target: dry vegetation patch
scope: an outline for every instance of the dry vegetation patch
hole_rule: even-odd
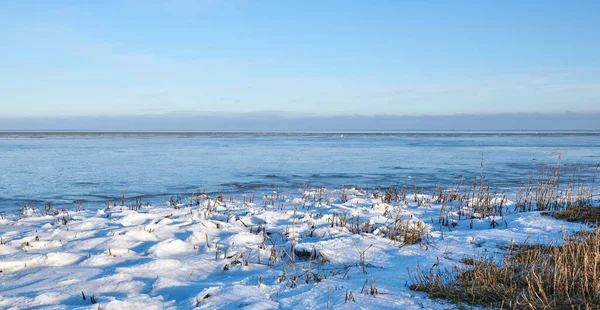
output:
[[[513,245],[506,248],[506,253],[503,259],[499,260],[484,253],[475,259],[463,259],[463,264],[455,266],[450,270],[441,269],[437,264],[428,271],[418,268],[411,276],[411,289],[428,293],[434,298],[443,298],[459,304],[463,303],[509,309],[600,309],[600,229],[595,229],[577,233],[564,238],[561,245]]]
[[[554,213],[551,215],[559,219],[563,219],[572,222],[577,222],[588,223],[597,225],[600,221],[600,207],[588,205],[583,205],[585,206],[570,207],[563,210]]]

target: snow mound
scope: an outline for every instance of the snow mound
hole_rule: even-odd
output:
[[[182,241],[178,239],[169,239],[155,245],[150,248],[148,252],[152,255],[158,258],[166,258],[173,257],[194,252],[193,247],[189,244]]]

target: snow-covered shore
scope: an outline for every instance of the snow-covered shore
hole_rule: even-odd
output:
[[[191,204],[134,207],[114,206],[99,209],[63,210],[47,213],[29,209],[19,215],[4,215],[0,222],[0,308],[112,309],[223,308],[273,309],[277,308],[354,309],[358,308],[447,309],[454,305],[428,299],[427,295],[409,290],[410,274],[419,265],[427,269],[436,264],[448,268],[464,257],[472,257],[483,252],[503,254],[499,246],[514,242],[545,242],[558,239],[563,233],[580,229],[581,225],[565,222],[536,212],[506,213],[506,222],[493,226],[491,218],[457,220],[456,225],[440,226],[439,220],[442,204],[425,195],[399,202],[384,203],[384,198],[362,190],[319,190],[274,195],[255,202],[206,198]],[[418,233],[419,242],[408,242],[402,238],[390,238],[392,229],[399,229],[407,233]],[[514,205],[512,201],[503,201],[502,205],[508,210]]]

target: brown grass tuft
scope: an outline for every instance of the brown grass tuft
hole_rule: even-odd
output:
[[[594,224],[598,224],[600,221],[600,207],[596,206],[591,206],[588,205],[584,206],[570,207],[558,212],[553,213],[552,215],[557,218],[566,220],[572,222],[578,222]]]
[[[468,265],[458,265],[449,270],[442,270],[437,263],[426,273],[420,267],[411,276],[412,284],[411,289],[429,293],[432,298],[443,298],[455,303],[464,303],[510,309],[600,309],[600,228],[589,231],[584,231],[565,238],[562,245],[521,245],[508,247],[504,258],[500,263],[488,255],[483,255],[473,260],[468,258],[462,261]]]

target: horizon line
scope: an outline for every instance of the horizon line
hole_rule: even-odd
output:
[[[159,117],[172,117],[176,116],[185,117],[191,117],[209,115],[223,117],[244,117],[277,116],[285,118],[323,118],[380,117],[447,117],[472,116],[476,117],[497,116],[555,116],[568,115],[573,116],[577,115],[584,116],[591,114],[600,114],[600,111],[570,111],[568,110],[560,112],[492,112],[470,113],[449,113],[445,114],[427,113],[413,113],[409,114],[389,113],[363,114],[355,113],[341,114],[321,114],[297,111],[273,110],[260,110],[243,112],[209,111],[194,110],[186,111],[173,111],[161,113],[148,113],[144,112],[128,114],[98,114],[58,115],[47,116],[31,115],[22,115],[0,116],[0,119],[8,120],[21,119],[44,119],[48,120],[53,119],[92,118],[136,118]]]
[[[0,130],[0,137],[13,136],[97,136],[108,135],[112,136],[125,135],[137,136],[150,135],[159,135],[172,136],[181,135],[204,136],[220,135],[243,136],[276,136],[280,135],[291,136],[374,136],[425,136],[429,135],[456,136],[468,135],[477,136],[502,135],[511,136],[523,136],[532,135],[541,136],[572,135],[579,136],[600,135],[600,130],[353,130],[349,131],[339,130],[307,130],[303,131],[289,130],[271,130],[225,131],[221,130],[217,131],[134,131],[80,130]]]

